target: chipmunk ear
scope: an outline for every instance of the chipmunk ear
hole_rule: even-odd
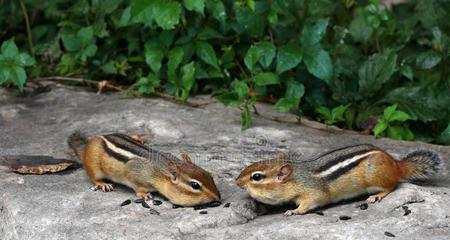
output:
[[[187,162],[192,163],[192,159],[191,158],[188,154],[184,153],[181,153],[180,155],[182,160],[183,160]]]
[[[277,180],[281,182],[282,181],[283,181],[290,176],[293,171],[293,168],[291,164],[284,164],[280,169],[278,174],[277,175]]]
[[[171,181],[174,183],[178,183],[178,168],[174,162],[169,162],[168,165],[168,170],[171,175]]]

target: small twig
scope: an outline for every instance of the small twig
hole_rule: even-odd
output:
[[[19,0],[20,2],[20,3],[24,17],[25,22],[26,26],[27,35],[28,39],[29,49],[30,47],[30,52],[33,58],[35,58],[34,50],[33,45],[32,35],[31,30],[29,19],[26,7],[23,1],[24,0]]]
[[[80,78],[72,77],[56,76],[51,77],[47,77],[31,79],[30,81],[34,82],[45,81],[70,81],[90,85],[95,85],[97,88],[97,95],[99,95],[103,89],[108,89],[121,92],[127,90],[127,87],[123,86],[115,85],[111,84],[110,82],[106,80],[98,81]],[[167,100],[188,105],[189,106],[197,108],[208,104],[210,103],[194,103],[189,101],[185,101],[181,99],[159,91],[155,91],[154,94],[157,96]]]

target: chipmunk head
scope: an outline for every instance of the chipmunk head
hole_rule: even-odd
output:
[[[220,194],[211,175],[208,172],[192,163],[190,157],[183,155],[183,161],[177,162],[170,161],[167,166],[170,180],[163,190],[162,194],[166,196],[173,204],[184,206],[193,206],[221,200]]]
[[[293,196],[291,195],[295,192],[292,188],[293,179],[292,174],[293,170],[293,166],[291,162],[284,160],[287,155],[283,153],[273,159],[261,161],[253,164],[244,169],[236,180],[238,186],[247,190],[251,197],[261,202],[272,205],[278,204],[292,200]]]

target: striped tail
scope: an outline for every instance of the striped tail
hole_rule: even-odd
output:
[[[443,162],[441,158],[435,153],[430,151],[424,150],[419,150],[411,153],[406,156],[403,160],[398,162],[400,168],[402,172],[402,179],[409,181],[419,180],[423,180],[428,179],[434,177],[442,172],[443,166]]]
[[[88,140],[87,136],[82,132],[80,131],[76,131],[70,135],[67,141],[67,143],[70,149],[74,152],[78,159],[78,160],[82,161],[82,159],[84,147],[87,144]]]

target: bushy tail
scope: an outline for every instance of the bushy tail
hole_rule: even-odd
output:
[[[82,132],[80,131],[75,131],[75,132],[71,134],[68,138],[67,143],[70,149],[72,149],[72,150],[80,161],[82,160],[83,153],[84,147],[87,144],[88,140],[87,136]]]
[[[441,173],[443,166],[443,162],[441,158],[435,153],[430,151],[424,150],[419,150],[413,152],[409,154],[401,161],[399,161],[399,165],[402,171],[402,179],[409,181],[419,180],[423,180],[431,178]]]

